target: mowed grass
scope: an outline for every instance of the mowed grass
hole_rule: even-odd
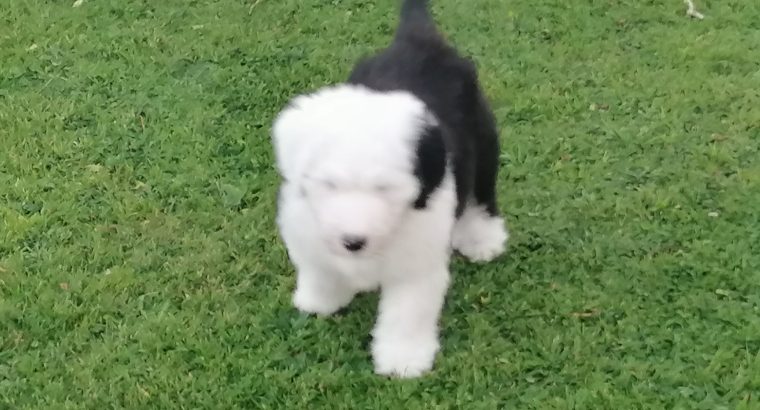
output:
[[[396,23],[397,1],[336,0],[86,1],[76,8],[72,1],[10,0],[0,5],[0,409],[383,409],[760,409],[760,1],[698,1],[706,20],[690,20],[681,1],[594,0],[566,2],[543,0],[434,0],[434,11],[449,39],[476,61],[502,131],[501,205],[513,233],[509,253],[491,264],[473,265],[456,258],[452,265],[454,279],[442,319],[442,352],[431,375],[411,382],[375,377],[367,348],[377,297],[361,296],[344,315],[323,320],[301,315],[289,304],[295,278],[274,224],[277,179],[268,132],[274,115],[295,94],[344,80],[356,59],[387,44]]]

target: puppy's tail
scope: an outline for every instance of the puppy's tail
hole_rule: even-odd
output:
[[[438,37],[436,26],[429,9],[429,0],[403,0],[400,16],[400,21],[396,35],[397,39],[420,36],[429,37]]]
[[[421,18],[424,20],[431,20],[429,9],[429,0],[403,0],[401,11],[401,15],[402,21],[414,17]]]

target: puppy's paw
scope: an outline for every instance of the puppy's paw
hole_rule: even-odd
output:
[[[375,368],[375,372],[380,375],[404,378],[413,378],[421,376],[432,369],[439,346],[438,341],[434,338],[428,341],[409,338],[408,340],[399,340],[389,341],[377,340],[373,343],[372,351]]]
[[[502,218],[497,216],[491,216],[484,209],[477,207],[468,207],[455,225],[452,235],[452,247],[473,262],[488,262],[503,253],[509,236]]]
[[[328,316],[334,313],[349,303],[353,296],[347,292],[327,292],[321,289],[304,286],[298,286],[293,296],[293,303],[296,308],[302,312],[324,316]]]

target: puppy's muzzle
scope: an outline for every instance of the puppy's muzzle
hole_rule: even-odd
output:
[[[342,238],[342,241],[344,248],[351,252],[357,252],[363,249],[366,245],[366,238],[359,236],[351,235],[347,235]]]

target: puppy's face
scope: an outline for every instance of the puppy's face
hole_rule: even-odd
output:
[[[287,182],[296,186],[300,196],[312,211],[322,239],[329,250],[338,255],[360,257],[376,255],[393,239],[393,234],[399,229],[408,213],[421,209],[420,198],[425,192],[425,182],[419,171],[419,155],[420,139],[429,124],[425,123],[426,111],[423,104],[407,94],[378,93],[362,88],[344,86],[297,99],[276,119],[273,131],[279,170]],[[446,164],[440,163],[441,171]]]
[[[382,250],[412,207],[420,189],[413,175],[406,170],[401,162],[392,158],[381,159],[384,155],[370,155],[362,150],[350,149],[343,145],[325,147],[323,153],[306,172],[300,183],[301,193],[313,212],[324,241],[331,251],[338,254],[363,255],[372,255]]]

